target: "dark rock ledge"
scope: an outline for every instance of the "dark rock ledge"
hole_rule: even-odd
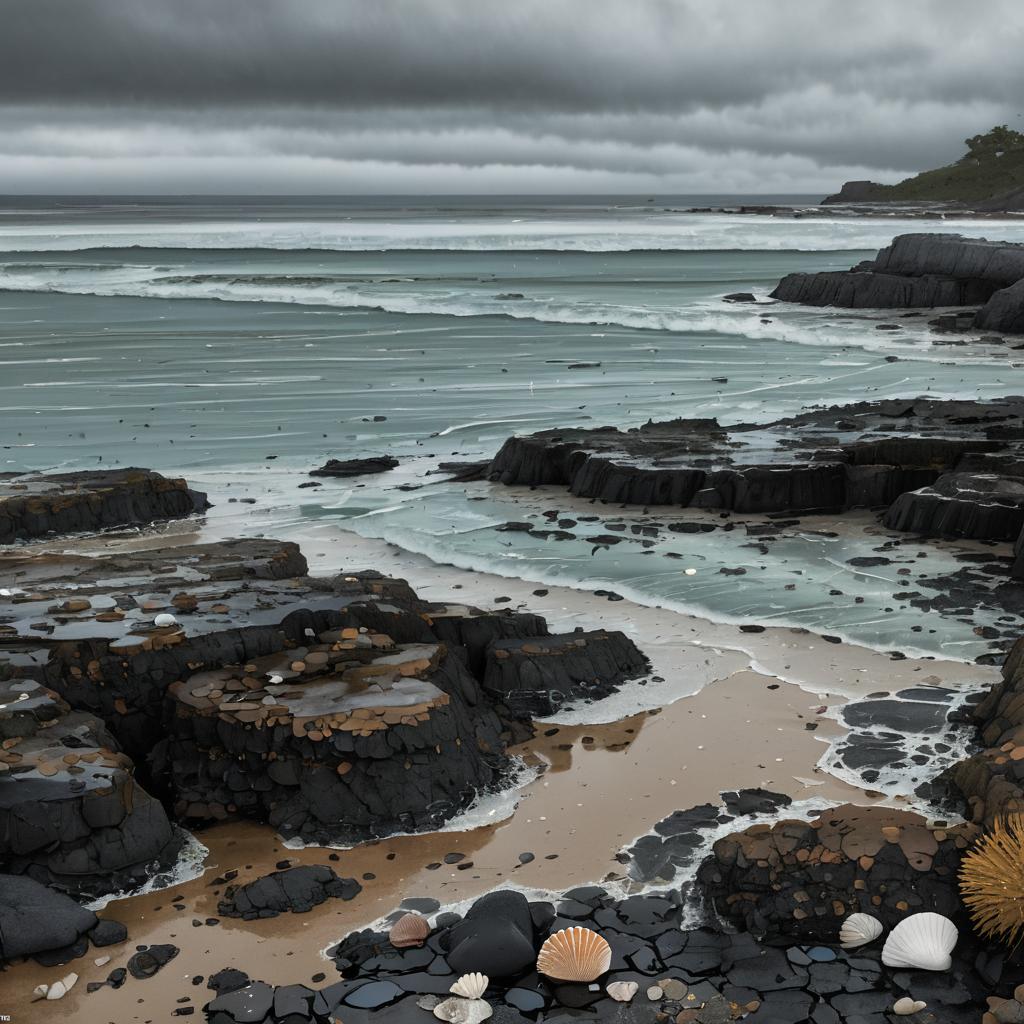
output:
[[[988,401],[888,400],[813,410],[765,425],[739,424],[725,428],[713,420],[673,420],[625,430],[610,427],[562,429],[507,439],[486,471],[490,479],[507,485],[564,486],[574,495],[609,503],[725,510],[748,514],[840,512],[855,508],[879,509],[886,527],[925,536],[1015,543],[1012,577],[1024,577],[1024,397],[1008,397]]]
[[[148,523],[161,519],[185,516],[209,508],[205,494],[190,489],[183,479],[168,479],[150,469],[127,468],[120,470],[43,474],[0,474],[0,544],[58,534]]]
[[[880,250],[876,258],[859,264],[849,271],[787,274],[771,294],[772,298],[811,305],[850,308],[915,308],[980,306],[968,326],[974,329],[1004,333],[1024,333],[1024,244],[972,239],[953,234],[918,233],[897,236],[890,245]]]

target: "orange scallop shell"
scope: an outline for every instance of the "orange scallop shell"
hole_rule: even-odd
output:
[[[421,915],[414,913],[405,913],[391,928],[389,934],[389,942],[396,948],[418,947],[423,945],[431,931],[429,923]]]
[[[541,948],[537,961],[537,970],[550,978],[558,980],[580,982],[592,982],[609,970],[611,959],[611,948],[606,940],[596,932],[584,927],[575,926],[556,932],[547,939]]]

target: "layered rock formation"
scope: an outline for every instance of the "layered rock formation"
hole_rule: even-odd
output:
[[[168,479],[151,470],[131,468],[127,469],[51,474],[0,474],[0,545],[50,534],[100,530],[105,528],[149,523],[155,520],[185,516],[209,508],[205,494],[191,490],[183,479]]]
[[[972,239],[953,234],[917,233],[897,236],[890,245],[880,250],[876,258],[854,266],[850,271],[787,274],[771,294],[771,298],[810,305],[849,308],[904,309],[961,306],[980,306],[969,325],[981,330],[1012,334],[1024,328],[1024,244]]]
[[[997,816],[1024,813],[1024,640],[1019,640],[1004,663],[1002,682],[989,691],[973,710],[970,720],[977,726],[982,749],[953,767],[948,774],[949,780],[966,802],[970,819],[989,827]]]
[[[181,834],[171,826],[163,807],[136,782],[131,761],[119,751],[116,742],[94,716],[71,710],[56,694],[33,680],[13,678],[0,683],[0,871],[19,874],[78,893],[102,893],[138,886],[156,871],[173,865],[182,844]]]
[[[1024,398],[1009,397],[981,403],[925,399],[891,400],[811,411],[766,425],[740,424],[723,429],[715,420],[677,420],[626,430],[611,428],[552,430],[507,440],[487,470],[490,479],[509,485],[554,485],[567,487],[572,494],[605,502],[727,510],[751,514],[837,512],[853,508],[883,508],[885,526],[927,536],[1018,542],[1024,525]],[[1014,571],[1024,571],[1024,556]]]
[[[295,544],[254,539],[85,558],[12,554],[0,559],[9,587],[0,598],[0,626],[14,670],[53,689],[82,717],[98,716],[124,751],[147,770],[149,781],[182,820],[212,820],[239,813],[268,821],[285,835],[309,841],[357,840],[393,831],[436,828],[485,790],[501,784],[507,767],[506,746],[531,734],[530,715],[571,700],[592,699],[647,671],[647,661],[623,635],[607,631],[551,637],[541,616],[420,601],[406,582],[367,572],[312,579]],[[129,843],[134,823],[163,810],[142,795],[119,831]],[[118,792],[131,789],[130,761],[119,753],[120,779]],[[53,860],[54,876],[79,869]],[[143,858],[120,857],[119,872]],[[156,842],[155,820],[146,833],[147,843]]]

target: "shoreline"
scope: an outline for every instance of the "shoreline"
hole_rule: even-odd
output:
[[[27,1003],[33,986],[75,969],[83,979],[64,999],[64,1011],[125,1024],[171,1014],[194,976],[234,965],[271,983],[306,982],[325,965],[318,952],[391,912],[406,895],[426,896],[450,906],[508,883],[553,892],[623,874],[614,856],[675,810],[718,799],[724,790],[764,786],[798,801],[913,808],[906,798],[880,799],[827,773],[819,765],[847,731],[837,718],[850,696],[862,699],[884,687],[892,691],[921,684],[982,687],[997,676],[993,669],[959,662],[896,660],[861,646],[828,643],[801,628],[769,627],[761,634],[740,634],[736,627],[568,588],[552,587],[440,565],[391,545],[339,531],[333,524],[298,536],[316,570],[368,565],[408,579],[426,598],[452,598],[489,606],[496,595],[529,605],[558,627],[618,625],[642,646],[669,688],[656,692],[656,707],[623,717],[623,706],[645,688],[634,683],[589,708],[592,715],[616,720],[596,725],[584,709],[575,725],[546,720],[534,739],[512,750],[545,770],[517,794],[517,807],[508,819],[472,829],[393,837],[344,850],[315,847],[292,851],[266,826],[241,821],[206,828],[196,835],[210,850],[206,872],[195,879],[155,892],[111,901],[101,914],[129,924],[129,946],[109,964],[95,969],[89,955],[61,969],[18,964],[5,974],[15,996],[16,1020],[30,1024],[47,1019],[46,1004]],[[362,879],[364,892],[340,909],[327,903],[303,915],[285,915],[268,922],[220,921],[231,935],[229,942],[191,925],[216,917],[216,888],[210,874],[238,869],[241,882],[271,871],[283,859],[293,864],[331,863],[341,875]],[[158,978],[86,994],[85,983],[101,979],[137,944],[170,941],[183,951]],[[95,537],[85,547],[110,549],[215,540],[223,522],[210,529],[183,520],[153,534]],[[456,850],[472,865],[426,869]],[[595,812],[592,794],[615,807],[615,815]],[[536,859],[520,866],[518,854],[529,852]],[[205,1002],[208,994],[201,988],[193,998]],[[773,818],[788,818],[793,812],[784,808]]]

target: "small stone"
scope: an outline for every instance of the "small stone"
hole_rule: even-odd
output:
[[[664,995],[663,989],[657,985],[652,985],[646,991],[647,999],[653,1002],[662,999]]]
[[[918,1000],[914,1000],[909,997],[902,997],[893,1004],[892,1012],[899,1016],[908,1016],[917,1013],[926,1008],[926,1002]]]
[[[668,979],[658,982],[666,998],[674,1001],[678,1001],[684,998],[688,990],[688,988],[686,984],[676,979]]]
[[[610,998],[618,1002],[629,1003],[634,998],[639,988],[638,982],[630,981],[619,981],[611,983],[607,986],[606,991]]]

